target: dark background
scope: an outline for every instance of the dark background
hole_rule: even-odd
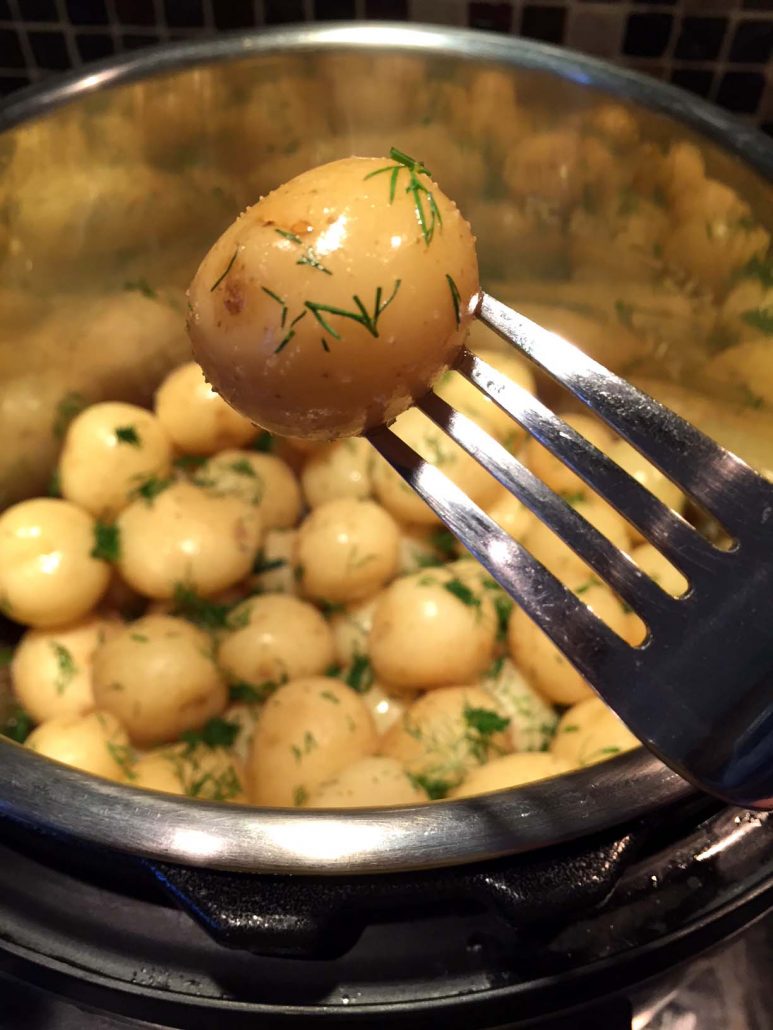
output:
[[[120,52],[167,40],[209,35],[220,31],[313,20],[366,19],[401,20],[482,28],[560,44],[621,63],[692,91],[773,132],[773,78],[771,56],[773,48],[773,0],[560,0],[493,2],[467,2],[463,0],[0,0],[0,95],[7,94],[57,72]]]

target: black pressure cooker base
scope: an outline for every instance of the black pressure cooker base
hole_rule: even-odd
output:
[[[0,959],[0,974],[118,1017],[189,1029],[283,1027],[321,1021],[348,1027],[425,1027],[442,1018],[444,1029],[525,1026],[630,1028],[629,990],[726,939],[763,914],[771,905],[773,818],[727,812],[681,811],[677,820],[662,819],[655,837],[640,826],[537,856],[520,856],[461,870],[333,880],[238,876],[156,867],[0,824]],[[300,941],[317,949],[328,933],[337,940],[326,958],[285,958]],[[553,870],[542,912],[537,906],[540,861]],[[258,955],[236,945],[270,947],[272,936],[281,955]],[[345,953],[335,956],[348,935],[354,942]],[[691,833],[674,830],[692,819]],[[567,1010],[587,1006],[587,1018]]]

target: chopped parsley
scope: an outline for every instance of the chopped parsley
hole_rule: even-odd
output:
[[[741,318],[749,325],[767,335],[773,335],[773,307],[752,309],[742,313]]]
[[[577,595],[581,595],[585,593],[594,586],[600,586],[601,584],[599,580],[591,576],[588,580],[574,589],[574,593]]]
[[[740,272],[743,277],[758,279],[766,289],[773,288],[773,259],[769,258],[763,259],[757,256],[753,256],[747,263]]]
[[[241,681],[233,683],[229,686],[229,700],[233,702],[244,702],[250,704],[262,703],[281,686],[279,682],[269,680],[261,683],[256,686],[247,682]]]
[[[295,787],[293,793],[293,804],[295,807],[299,807],[305,804],[308,799],[308,793],[304,786],[300,785]]]
[[[513,602],[505,593],[500,591],[496,595],[493,599],[494,606],[497,618],[497,638],[500,642],[506,638],[510,618],[513,608]]]
[[[32,731],[34,724],[30,715],[20,705],[13,705],[6,713],[0,724],[0,734],[20,744],[24,743]]]
[[[445,529],[440,529],[433,531],[430,537],[430,541],[433,548],[439,552],[443,557],[450,558],[454,557],[456,553],[456,539],[450,531]]]
[[[354,658],[345,678],[345,682],[357,693],[366,693],[372,687],[374,680],[374,676],[371,664],[369,659],[366,655],[356,654]]]
[[[253,565],[252,572],[257,575],[270,572],[275,571],[288,565],[287,559],[282,558],[270,559],[266,559],[262,552],[259,552]]]
[[[479,608],[481,604],[481,599],[471,590],[472,589],[459,578],[454,578],[442,584],[443,588],[460,600],[461,602],[469,607]]]
[[[119,767],[127,780],[131,781],[137,778],[134,769],[134,765],[136,761],[135,755],[130,746],[115,743],[109,740],[106,745],[108,751],[113,759]]]
[[[338,705],[340,704],[340,700],[335,694],[328,690],[323,690],[320,694],[321,697],[327,700],[331,703]]]
[[[143,499],[149,505],[163,492],[172,485],[174,481],[171,477],[161,478],[153,476],[147,479],[137,486],[132,492],[132,496],[139,499]]]
[[[57,670],[54,682],[54,686],[57,694],[62,695],[79,671],[77,667],[71,653],[68,648],[56,641],[51,641],[50,646],[54,654],[56,662]]]
[[[238,475],[254,478],[258,478],[254,468],[246,458],[240,458],[229,464],[229,469]]]
[[[464,722],[468,728],[466,738],[472,754],[480,764],[488,759],[490,750],[495,746],[491,738],[497,733],[504,731],[510,724],[510,719],[499,715],[495,710],[466,706],[463,712]]]
[[[141,447],[141,440],[139,434],[134,426],[128,425],[129,426],[116,427],[114,431],[118,442],[128,444],[135,447]]]
[[[55,413],[52,429],[55,438],[61,440],[64,436],[70,424],[88,405],[88,401],[79,392],[67,392],[58,403]]]
[[[573,492],[563,491],[560,495],[567,505],[572,507],[576,507],[576,505],[587,501],[587,496],[584,490],[578,490]]]
[[[275,447],[275,439],[268,431],[261,431],[252,443],[251,448],[256,451],[263,453],[268,453],[273,451]]]
[[[408,773],[409,778],[415,787],[424,791],[431,800],[438,800],[446,798],[453,785],[451,782],[441,779],[422,774],[414,774]]]
[[[505,655],[501,655],[494,659],[492,663],[484,674],[486,679],[494,679],[498,678],[502,671],[505,660]]]
[[[234,605],[219,603],[202,597],[191,587],[181,583],[175,585],[173,598],[174,604],[172,614],[186,619],[204,629],[211,630],[233,628],[229,622],[229,617]]]
[[[567,725],[561,728],[561,733],[568,733],[579,732],[580,728],[579,725],[571,724],[572,725]]]
[[[116,562],[120,556],[120,530],[117,525],[98,522],[94,523],[94,545],[90,553],[91,558],[111,562]]]
[[[339,678],[342,671],[342,667],[339,663],[334,663],[328,666],[327,666],[323,673],[323,675],[329,678]]]
[[[211,718],[200,730],[189,730],[181,734],[180,739],[188,745],[190,749],[199,745],[203,745],[211,749],[232,747],[241,730],[238,722],[229,721],[220,717]]]
[[[208,460],[206,456],[187,454],[176,457],[173,462],[174,467],[182,471],[195,471]]]
[[[124,282],[123,288],[125,291],[138,292],[150,299],[157,299],[157,292],[152,288],[144,277],[139,277],[135,280]]]

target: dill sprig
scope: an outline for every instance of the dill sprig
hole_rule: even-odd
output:
[[[456,326],[459,327],[461,322],[460,307],[460,294],[457,286],[454,280],[450,274],[446,273],[446,279],[448,283],[451,294],[455,317]]]
[[[303,242],[301,238],[298,234],[279,228],[275,228],[275,233],[279,235],[283,238],[295,243],[301,244]]]
[[[297,316],[291,323],[288,331],[280,342],[274,352],[276,354],[281,352],[294,337],[296,334],[295,326],[306,316],[307,312],[305,309],[302,313]]]
[[[396,163],[370,172],[365,176],[366,180],[384,173],[390,173],[389,203],[393,203],[396,193],[398,178],[401,171],[408,170],[408,184],[404,191],[412,195],[416,215],[426,246],[430,244],[434,236],[436,228],[442,228],[442,217],[431,190],[422,182],[422,177],[431,178],[431,173],[423,163],[393,147],[390,150],[390,156]]]
[[[214,292],[229,274],[235,262],[238,252],[238,247],[237,247],[223,272],[213,284],[210,288],[210,292]]]
[[[374,338],[378,338],[378,322],[381,315],[392,302],[397,294],[401,284],[401,279],[396,279],[392,293],[388,298],[382,302],[383,291],[381,286],[376,288],[372,315],[366,308],[359,296],[354,295],[352,299],[357,310],[349,310],[335,306],[306,301],[305,306],[312,313],[324,330],[336,339],[340,340],[341,336],[329,323],[323,314],[334,315],[352,320],[363,326]]]

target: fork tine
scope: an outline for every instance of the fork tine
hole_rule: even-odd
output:
[[[739,458],[724,449],[676,414],[605,368],[562,337],[540,326],[483,292],[478,313],[481,320],[569,390],[644,455],[677,485],[718,518],[731,533],[736,526],[748,525],[749,498],[732,489],[733,482],[758,479],[751,468]]]
[[[565,463],[632,524],[688,576],[712,575],[723,559],[722,553],[690,526],[678,513],[674,512],[608,457],[556,415],[536,397],[475,355],[465,350],[454,368],[510,415],[553,454]]]
[[[426,462],[408,445],[385,426],[366,433],[368,439],[387,461],[453,531],[491,575],[549,637],[583,676],[595,683],[609,669],[618,667],[620,661],[633,649],[592,613],[589,608],[526,550],[511,538],[457,486],[436,467]]]
[[[664,611],[678,603],[590,523],[476,423],[433,393],[429,393],[416,403],[432,421],[493,475],[507,489],[517,497],[585,561],[646,620],[648,614],[661,612],[671,618],[677,618],[677,611]]]

